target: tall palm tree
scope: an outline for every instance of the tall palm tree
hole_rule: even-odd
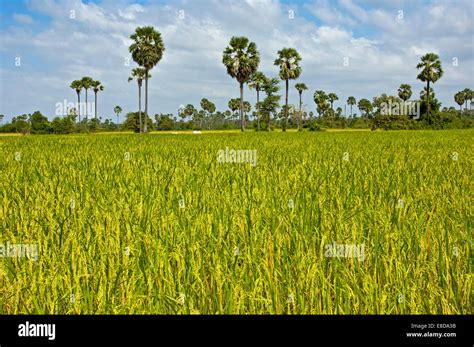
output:
[[[119,115],[122,111],[122,108],[118,105],[114,107],[114,113],[116,114],[117,120],[117,130],[119,127]]]
[[[223,57],[222,62],[225,66],[228,74],[239,82],[240,86],[240,109],[241,131],[245,132],[245,119],[243,114],[244,108],[243,91],[244,83],[247,83],[252,76],[257,71],[260,61],[260,57],[255,43],[249,41],[249,39],[245,37],[232,37],[228,45],[223,52]]]
[[[410,99],[410,98],[412,94],[411,86],[407,84],[401,84],[399,88],[398,89],[398,96],[405,102]]]
[[[330,103],[331,107],[331,110],[334,111],[333,106],[334,101],[337,101],[338,100],[338,96],[334,93],[328,93],[328,99]]]
[[[145,26],[143,27],[137,27],[134,34],[129,37],[135,42],[129,47],[129,50],[132,55],[132,59],[139,65],[145,69],[145,106],[144,125],[143,129],[144,133],[148,132],[147,122],[148,112],[148,72],[156,66],[162,58],[165,51],[165,48],[160,33],[150,26]]]
[[[441,62],[438,55],[432,53],[428,53],[421,57],[421,62],[417,65],[417,69],[421,69],[421,71],[416,78],[423,82],[427,82],[427,111],[428,117],[430,114],[430,82],[434,83],[433,84],[441,78],[443,74],[443,70],[441,66]]]
[[[301,62],[301,57],[297,51],[293,48],[283,48],[277,52],[278,57],[274,62],[274,66],[279,66],[280,70],[279,75],[281,80],[285,81],[286,88],[285,103],[285,121],[283,131],[286,131],[288,120],[288,102],[289,80],[292,79],[297,79],[300,75],[302,71],[301,67],[299,65],[300,60]]]
[[[353,105],[356,105],[356,98],[352,96],[349,96],[347,100],[347,104],[350,105],[351,117],[353,116],[352,109]]]
[[[91,85],[94,92],[95,98],[95,118],[97,118],[97,93],[104,90],[104,86],[102,85],[100,81],[93,81],[92,85]]]
[[[144,80],[147,73],[145,69],[143,68],[133,68],[131,74],[132,75],[128,78],[128,82],[132,81],[135,78],[137,80],[138,88],[139,108],[139,131],[141,134],[142,130],[142,126],[141,107],[141,89],[143,80]],[[148,78],[151,78],[151,74],[148,73]]]
[[[467,111],[468,105],[468,100],[469,102],[472,98],[472,92],[469,88],[465,88],[462,92],[464,93],[465,104],[465,108]]]
[[[86,110],[86,120],[88,120],[88,88],[89,90],[92,86],[92,83],[95,81],[90,77],[83,77],[81,80],[82,86],[85,90],[85,94]]]
[[[81,111],[80,98],[80,94],[83,87],[82,82],[81,80],[75,80],[70,84],[70,88],[74,89],[76,91],[78,99],[78,107],[79,123],[81,123]]]
[[[299,112],[298,127],[297,129],[299,132],[300,128],[300,119],[302,116],[302,92],[308,89],[306,85],[303,83],[298,83],[294,85],[299,94]]]
[[[257,94],[257,101],[256,105],[257,115],[257,130],[260,130],[260,108],[259,95],[260,91],[267,80],[267,77],[261,72],[257,72],[252,75],[252,76],[248,83],[249,88],[251,89],[255,89]]]
[[[459,91],[461,92],[457,92],[454,96],[454,99],[456,103],[460,106],[460,110],[462,113],[462,105],[464,104],[465,100],[465,92],[463,91]]]

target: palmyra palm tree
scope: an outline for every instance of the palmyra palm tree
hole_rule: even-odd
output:
[[[460,106],[460,110],[462,113],[462,106],[464,103],[466,99],[465,100],[465,95],[464,91],[459,91],[461,92],[457,92],[454,96],[454,99],[456,103]]]
[[[132,69],[131,75],[128,79],[128,82],[132,81],[134,78],[137,80],[138,88],[139,110],[139,131],[141,134],[142,130],[142,126],[141,107],[141,89],[143,80],[144,80],[147,73],[145,69],[138,67],[140,68],[136,68]],[[147,77],[149,78],[147,79],[151,78],[151,74],[148,73]]]
[[[433,53],[427,53],[421,58],[421,62],[417,65],[417,69],[421,69],[421,71],[417,77],[421,82],[427,82],[427,111],[428,117],[430,114],[430,82],[434,83],[442,77],[443,73],[439,56]]]
[[[466,103],[465,107],[466,111],[468,107],[468,100],[469,102],[472,98],[472,95],[473,91],[472,91],[468,88],[467,88],[462,91],[464,93],[465,105]]]
[[[356,105],[356,98],[353,96],[349,96],[347,100],[347,104],[350,105],[351,117],[353,116],[352,109],[353,105]]]
[[[300,119],[302,116],[302,92],[308,89],[306,85],[303,83],[298,83],[294,85],[299,94],[299,112],[298,127],[297,129],[299,132],[300,128]]]
[[[228,74],[239,82],[240,86],[240,109],[241,131],[245,132],[245,119],[243,113],[244,109],[243,90],[244,84],[248,82],[252,75],[257,71],[260,59],[256,44],[245,37],[232,37],[228,45],[223,52],[223,57],[222,61],[226,68]]]
[[[78,99],[78,109],[79,123],[81,123],[81,111],[80,98],[80,94],[83,87],[82,82],[81,80],[75,80],[70,84],[70,88],[74,89],[76,91]]]
[[[122,111],[122,108],[118,105],[114,107],[114,113],[116,114],[117,120],[117,130],[119,127],[119,115]]]
[[[135,42],[129,47],[129,50],[132,55],[132,59],[145,70],[145,106],[144,125],[143,129],[144,133],[148,132],[147,122],[148,112],[148,72],[156,66],[162,58],[165,51],[165,48],[160,33],[150,26],[146,26],[142,27],[137,27],[134,34],[129,37]]]
[[[301,62],[301,57],[297,51],[293,48],[284,48],[279,50],[277,54],[278,56],[274,63],[275,66],[279,66],[280,70],[279,75],[281,80],[285,81],[286,88],[285,105],[285,121],[283,131],[286,131],[288,120],[288,102],[289,80],[292,79],[297,79],[300,75],[302,71],[301,67],[299,65],[300,60]]]
[[[97,93],[104,90],[104,86],[102,85],[100,81],[93,81],[92,85],[91,85],[94,92],[95,100],[95,118],[97,118]]]
[[[257,101],[256,105],[257,115],[257,130],[260,130],[260,108],[259,95],[260,91],[267,80],[267,77],[261,72],[257,72],[252,75],[252,76],[248,83],[249,88],[251,89],[255,89],[257,94]]]
[[[95,81],[90,77],[83,77],[81,80],[82,86],[85,90],[85,94],[86,110],[86,120],[88,120],[88,89],[92,87],[92,83]]]
[[[401,84],[399,88],[398,89],[398,96],[405,102],[410,99],[410,98],[412,94],[411,86],[407,84]]]
[[[333,106],[334,101],[337,101],[338,100],[338,96],[334,93],[328,93],[328,99],[330,103],[331,107],[331,110],[334,111]]]

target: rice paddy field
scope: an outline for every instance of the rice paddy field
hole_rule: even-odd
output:
[[[473,158],[473,130],[448,131],[276,133],[149,134],[145,136],[132,134],[0,137],[0,243],[37,245],[37,259],[31,256],[8,256],[5,248],[0,261],[0,314],[403,314],[472,314]],[[227,149],[256,151],[256,166],[244,162],[219,162],[218,151]],[[328,245],[353,245],[358,253],[328,253]]]

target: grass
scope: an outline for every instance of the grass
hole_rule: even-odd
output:
[[[0,137],[0,242],[36,244],[40,247],[38,260],[10,257],[0,258],[0,313],[74,314],[182,313],[239,314],[376,314],[472,314],[472,206],[473,130],[442,131],[298,133],[229,133],[188,136],[93,135]],[[257,150],[257,165],[216,162],[217,150],[226,148]],[[366,259],[325,257],[325,245],[334,243],[364,245]]]

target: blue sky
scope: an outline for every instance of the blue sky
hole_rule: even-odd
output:
[[[176,112],[180,105],[191,103],[197,106],[204,96],[217,104],[218,109],[225,110],[229,99],[238,96],[238,84],[227,75],[221,60],[223,50],[233,35],[244,35],[256,42],[261,55],[260,69],[269,76],[277,76],[278,70],[273,64],[277,51],[284,47],[295,47],[302,56],[303,72],[300,79],[291,83],[290,103],[297,103],[297,94],[293,87],[294,83],[305,82],[310,89],[302,96],[307,111],[316,111],[311,95],[318,89],[336,93],[340,98],[334,105],[342,107],[348,96],[371,99],[382,93],[395,94],[400,83],[411,83],[416,99],[424,85],[417,78],[416,66],[421,55],[427,52],[440,54],[445,74],[434,86],[435,93],[444,106],[454,106],[453,93],[468,87],[474,90],[474,6],[472,0],[396,0],[390,1],[368,0],[314,0],[310,1],[244,0],[135,1],[117,0],[89,1],[69,0],[0,0],[0,112],[9,120],[13,116],[38,110],[52,119],[58,102],[76,102],[75,92],[69,88],[70,81],[86,76],[102,81],[106,89],[99,94],[98,107],[100,116],[114,119],[113,107],[120,104],[125,112],[137,110],[137,84],[126,82],[134,63],[127,67],[129,37],[136,26],[153,25],[162,33],[166,49],[163,59],[152,72],[149,94],[149,114]],[[255,92],[245,89],[245,98],[254,104]],[[14,66],[17,58],[21,60],[20,66]],[[70,11],[75,11],[75,18],[70,18]],[[349,60],[348,67],[343,64],[344,58]],[[180,11],[184,11],[184,18],[179,18]]]

